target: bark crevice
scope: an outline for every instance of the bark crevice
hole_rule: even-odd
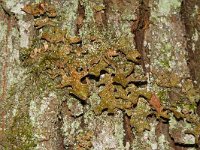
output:
[[[76,25],[76,29],[75,33],[78,34],[79,34],[79,31],[82,27],[84,23],[85,15],[85,10],[84,5],[81,4],[81,0],[79,0],[77,13],[78,15],[77,14]]]
[[[185,28],[186,47],[185,51],[186,49],[187,53],[187,63],[190,71],[190,75],[191,75],[193,81],[197,81],[197,87],[200,87],[200,70],[198,66],[200,65],[200,61],[199,57],[200,53],[199,44],[200,40],[199,38],[195,40],[194,37],[195,34],[197,34],[199,35],[200,28],[199,26],[199,22],[198,17],[199,19],[199,15],[196,11],[195,13],[195,7],[200,7],[200,2],[199,2],[195,0],[183,0],[182,3],[181,8],[181,12],[180,12],[182,20],[184,24]],[[198,33],[195,33],[196,31]]]
[[[57,117],[57,121],[55,125],[56,125],[57,129],[57,134],[58,140],[57,138],[58,144],[58,149],[61,150],[65,150],[64,140],[63,131],[62,133],[63,120],[62,107],[64,107],[62,103],[61,105],[60,108],[61,106],[59,113]]]
[[[133,22],[132,29],[132,33],[135,35],[134,38],[136,49],[140,52],[141,56],[141,62],[140,62],[142,66],[145,73],[145,75],[148,71],[148,70],[145,66],[145,64],[149,64],[149,60],[147,56],[149,52],[148,53],[148,48],[145,48],[144,45],[145,32],[149,27],[150,22],[149,17],[150,19],[150,13],[149,0],[141,0],[138,12],[137,19]]]
[[[2,50],[4,54],[2,62],[2,67],[1,78],[1,82],[0,80],[1,84],[0,84],[1,86],[1,90],[2,92],[0,96],[0,104],[3,104],[6,98],[7,90],[8,87],[7,82],[8,81],[7,72],[9,63],[8,62],[9,53],[8,42],[10,33],[12,26],[12,18],[8,11],[7,12],[5,8],[4,8],[2,4],[1,5],[3,11],[2,16],[0,16],[1,19],[4,20],[7,26],[7,30],[6,35],[4,40],[5,42],[5,47],[2,48]],[[6,110],[2,109],[1,112],[1,129],[4,133],[4,131],[6,127]]]
[[[137,14],[137,18],[133,23],[131,29],[132,33],[136,36],[134,36],[134,41],[136,49],[140,52],[141,56],[141,60],[140,63],[142,66],[144,72],[146,75],[149,71],[148,68],[145,67],[145,64],[149,64],[149,60],[147,56],[149,52],[148,53],[148,48],[145,48],[144,45],[145,33],[146,31],[149,27],[150,9],[149,4],[149,0],[141,0],[140,3]],[[134,139],[134,136],[131,127],[130,122],[130,118],[126,115],[124,113],[124,125],[125,135],[124,140],[124,144],[125,146],[128,141],[131,144]],[[131,149],[131,146],[130,147]]]
[[[133,135],[130,123],[130,118],[125,114],[123,114],[123,118],[124,122],[123,124],[125,132],[124,141],[124,143],[123,143],[126,148],[126,144],[129,143],[130,144],[130,148],[128,149],[131,149],[131,143],[132,143],[134,139],[134,135]]]

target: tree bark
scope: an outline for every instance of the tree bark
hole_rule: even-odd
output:
[[[149,149],[147,150],[199,149],[199,137],[200,131],[199,122],[200,106],[199,102],[200,74],[200,56],[199,44],[200,2],[196,0],[95,0],[74,0],[70,1],[60,0],[49,1],[31,0],[27,1],[1,0],[0,5],[0,111],[0,149],[17,150],[52,150],[77,149],[84,150],[89,149],[102,150],[106,149],[133,150]],[[90,95],[86,98],[82,90],[79,94],[71,94],[68,86],[59,87],[64,75],[55,71],[65,70],[67,64],[61,63],[52,69],[51,62],[58,58],[53,53],[63,48],[65,53],[76,54],[77,58],[88,53],[95,53],[94,65],[98,64],[102,60],[106,59],[112,70],[116,69],[112,62],[116,55],[125,56],[123,52],[109,51],[113,45],[115,49],[131,48],[133,51],[138,50],[141,56],[138,62],[134,62],[135,70],[131,74],[148,77],[146,81],[134,82],[135,86],[152,94],[150,98],[141,94],[131,110],[120,105],[110,114],[111,104],[102,111],[95,109],[103,99],[99,94],[102,89],[95,85],[106,75],[105,70],[100,70],[98,77],[88,75],[81,78],[77,88],[90,84]],[[38,63],[44,58],[39,56],[47,53],[49,63],[43,66]],[[85,67],[79,66],[76,76],[70,80],[70,87],[76,86],[73,81]],[[98,54],[106,49],[106,54],[99,60]],[[42,33],[54,28],[50,35],[46,36]],[[51,68],[54,74],[49,78]],[[118,75],[112,73],[111,78]],[[122,65],[126,60],[120,60]],[[107,99],[113,94],[107,94]],[[40,20],[44,21],[39,23],[35,21]],[[86,59],[86,64],[91,63]],[[124,47],[120,47],[120,41]],[[90,52],[84,52],[85,48]],[[126,56],[130,60],[134,59]],[[167,119],[165,112],[169,117]]]

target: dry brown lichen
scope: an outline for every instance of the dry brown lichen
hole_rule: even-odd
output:
[[[74,148],[74,149],[79,150],[87,150],[91,148],[92,147],[92,143],[91,140],[93,136],[93,132],[91,131],[87,131],[83,133],[79,133],[76,137],[76,141],[77,143]]]
[[[156,83],[158,85],[162,87],[178,87],[178,84],[180,84],[181,78],[176,74],[168,71],[162,70],[160,69],[159,71],[155,70],[153,71],[155,75]]]
[[[48,17],[56,17],[57,13],[56,15],[56,10],[54,6],[54,5],[49,4],[49,3],[42,2],[37,4],[36,3],[28,4],[22,9],[24,11],[29,14],[33,15],[34,17],[46,14]]]
[[[61,87],[70,86],[73,88],[68,90],[78,97],[83,100],[86,100],[89,96],[89,88],[88,84],[83,84],[81,81],[81,79],[87,75],[87,74],[86,70],[85,72],[83,71],[79,73],[80,72],[77,72],[73,67],[70,71],[69,76],[67,76],[64,70],[61,71],[62,79],[61,83]]]

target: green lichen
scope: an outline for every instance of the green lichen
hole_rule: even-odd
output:
[[[161,10],[158,10],[164,14],[169,14],[171,9],[174,8],[174,9],[179,8],[181,4],[180,0],[176,0],[172,1],[168,0],[161,0],[163,1],[159,1],[158,9],[159,8]]]
[[[149,130],[150,128],[150,124],[149,126],[150,122],[147,119],[148,115],[150,115],[151,114],[150,109],[150,108],[146,102],[147,101],[145,101],[141,99],[140,99],[138,103],[137,102],[137,106],[132,112],[128,112],[128,113],[131,117],[131,118],[130,122],[133,127],[134,127],[137,132],[141,134],[145,130]]]
[[[158,144],[160,149],[171,150],[170,145],[169,147],[169,143],[165,136],[166,135],[161,134],[158,138]]]
[[[0,24],[1,27],[0,31],[2,35],[0,37],[0,42],[4,41],[3,40],[3,37],[5,37],[7,31],[7,27],[4,21],[1,21]]]
[[[174,141],[177,143],[194,144],[197,142],[197,137],[198,131],[198,125],[196,126],[197,128],[195,128],[194,129],[194,124],[193,126],[190,122],[184,121],[177,121],[172,115],[169,122],[170,128],[169,126],[170,131],[171,132],[169,132],[172,137],[174,137]],[[174,136],[178,134],[180,136]]]
[[[78,101],[76,100],[78,99],[71,97],[73,98],[68,99],[67,104],[68,108],[70,111],[73,117],[74,115],[76,117],[81,115],[82,113],[83,115],[83,105]]]

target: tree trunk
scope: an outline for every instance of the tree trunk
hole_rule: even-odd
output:
[[[1,0],[0,5],[0,124],[0,150],[59,150],[70,149],[85,150],[89,149],[102,150],[106,149],[121,150],[144,150],[199,149],[200,119],[199,91],[200,85],[200,41],[199,37],[200,19],[200,2],[196,0],[75,0],[68,1],[64,0],[28,1]]]

